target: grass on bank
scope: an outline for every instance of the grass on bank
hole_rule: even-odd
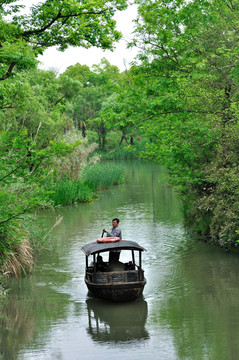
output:
[[[20,276],[31,272],[34,265],[34,259],[39,251],[44,247],[46,239],[46,231],[35,215],[27,215],[25,214],[10,224],[6,224],[5,232],[2,228],[3,233],[0,234],[0,274],[5,278],[11,276]],[[105,163],[103,162],[87,166],[81,176],[80,180],[76,181],[64,177],[55,182],[52,181],[45,185],[45,189],[46,203],[53,207],[58,205],[63,206],[79,202],[86,202],[92,200],[96,195],[97,189],[103,188],[107,188],[124,181],[125,177],[125,169],[122,165],[113,163]],[[1,277],[0,279],[0,289],[1,291]],[[2,293],[0,290],[0,298]]]
[[[136,151],[132,151],[132,147],[128,146],[121,146],[123,147],[119,147],[115,150],[111,152],[98,152],[99,156],[100,154],[101,159],[108,160],[130,160],[137,159],[138,157],[135,152]]]
[[[108,188],[121,183],[125,180],[125,170],[123,166],[119,164],[111,163],[107,163],[102,162],[86,166],[81,173],[79,180],[72,180],[66,177],[59,180],[46,185],[47,199],[51,202],[54,207],[59,205],[63,206],[73,204],[79,202],[88,202],[92,200],[96,195],[96,190],[104,188]]]
[[[41,182],[37,200],[40,200],[39,205],[46,207],[63,206],[73,204],[79,202],[87,202],[93,199],[96,195],[96,191],[101,188],[108,188],[114,185],[121,183],[125,180],[125,171],[122,166],[113,162],[109,163],[104,162],[94,163],[98,158],[92,156],[95,149],[94,143],[88,148],[86,144],[82,141],[80,147],[76,149],[73,153],[53,163],[52,167],[49,171],[49,175],[54,168],[54,176],[45,180],[45,184]],[[20,276],[31,272],[34,265],[34,259],[36,255],[44,246],[45,233],[44,232],[44,227],[38,226],[38,219],[33,214],[31,220],[31,216],[27,211],[22,213],[15,220],[14,216],[9,222],[2,224],[0,231],[0,276]],[[19,175],[19,183],[22,179]],[[86,166],[87,162],[91,164]],[[13,202],[12,206],[16,206]]]
[[[23,218],[16,219],[6,226],[1,228],[0,239],[0,275],[5,277],[5,278],[13,275],[17,277],[23,274],[30,273],[33,267],[33,249],[30,243],[29,234],[29,230],[27,226],[27,215],[24,222]]]
[[[89,166],[85,168],[82,172],[82,179],[91,187],[95,190],[99,189],[112,187],[112,186],[120,184],[124,182],[126,178],[126,170],[123,165],[114,163],[106,163],[103,162],[95,164],[94,166]]]
[[[73,204],[79,202],[87,202],[91,200],[95,195],[94,191],[90,187],[89,185],[82,181],[76,181],[65,178],[63,178],[55,184],[53,184],[47,188],[48,192],[48,198],[55,207],[59,205],[63,206]]]

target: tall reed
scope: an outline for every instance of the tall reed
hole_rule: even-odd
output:
[[[100,160],[98,156],[92,156],[92,154],[95,150],[98,144],[93,143],[89,143],[88,138],[83,138],[79,132],[75,131],[70,131],[63,135],[59,140],[64,142],[68,144],[73,144],[78,143],[78,146],[74,150],[74,151],[62,158],[55,159],[54,164],[54,169],[56,170],[55,174],[57,174],[58,179],[67,178],[75,181],[79,180],[80,173],[82,169],[90,163],[94,163]]]
[[[28,230],[23,223],[22,219],[18,219],[12,222],[9,226],[1,231],[0,238],[0,275],[4,275],[4,277],[15,276],[21,276],[21,274],[31,273],[33,266],[33,250],[29,240],[29,235]]]
[[[48,189],[48,196],[47,194],[48,199],[52,202],[53,206],[61,205],[64,206],[69,204],[73,204],[77,202],[86,202],[91,200],[95,195],[91,187],[86,183],[82,181],[75,181],[68,179],[65,177],[60,180],[51,186],[48,186],[47,191]]]
[[[82,172],[82,179],[94,189],[107,188],[124,182],[126,178],[126,173],[125,169],[121,164],[117,164],[113,162],[108,163],[101,162],[84,168]]]

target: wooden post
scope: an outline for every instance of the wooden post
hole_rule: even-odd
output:
[[[143,252],[139,251],[139,267],[141,270],[142,262],[142,253]]]
[[[141,269],[142,261],[142,253],[143,252],[139,251],[139,273],[138,271],[139,277],[140,282],[142,279],[142,273]]]
[[[93,254],[93,258],[94,270],[93,277],[95,283],[96,280],[96,259],[95,254]]]

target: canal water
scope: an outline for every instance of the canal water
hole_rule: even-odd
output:
[[[89,360],[93,359],[106,360],[148,360],[205,359],[226,360],[239,359],[239,259],[236,255],[224,253],[220,249],[192,239],[185,233],[180,202],[172,188],[168,183],[165,169],[157,165],[143,162],[126,162],[128,179],[127,183],[99,193],[99,197],[90,204],[81,204],[41,214],[46,228],[50,229],[59,217],[63,216],[61,223],[52,230],[47,249],[42,252],[32,275],[21,279],[12,279],[7,283],[10,289],[8,297],[0,317],[0,360]],[[81,250],[82,245],[100,237],[103,228],[110,229],[112,217],[119,217],[123,235],[123,239],[134,240],[147,249],[142,258],[147,282],[143,297],[133,302],[117,304],[92,298],[88,295],[84,280],[85,257]]]

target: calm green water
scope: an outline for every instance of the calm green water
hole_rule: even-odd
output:
[[[218,249],[193,240],[185,234],[179,202],[167,182],[164,169],[157,165],[138,162],[128,163],[128,183],[100,193],[100,197],[90,204],[64,208],[53,213],[47,211],[42,215],[49,229],[54,224],[59,215],[64,215],[61,224],[53,230],[49,250],[43,252],[31,277],[8,282],[11,290],[0,321],[0,360],[84,360],[99,359],[110,360],[201,359],[227,360],[239,358],[239,257],[231,254],[225,254]],[[81,246],[100,237],[103,228],[111,228],[111,218],[119,216],[124,239],[135,240],[148,250],[143,256],[145,273],[147,281],[143,297],[134,302],[121,304],[114,304],[89,297],[84,282],[84,272],[85,258],[81,250]]]

